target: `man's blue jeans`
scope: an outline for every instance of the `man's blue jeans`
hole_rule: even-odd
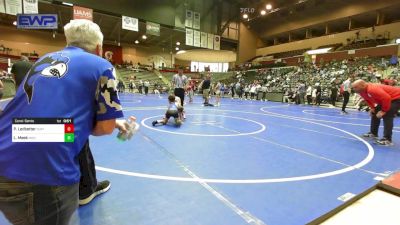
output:
[[[69,222],[73,213],[78,207],[78,201],[79,183],[69,186],[55,186],[39,185],[11,180],[4,177],[0,176],[0,211],[2,211],[7,219],[14,225],[67,225]]]

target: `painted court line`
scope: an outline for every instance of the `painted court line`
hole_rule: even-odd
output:
[[[334,118],[344,119],[351,120],[359,120],[370,121],[370,119],[356,118],[352,117],[354,118],[343,116],[344,117],[336,116],[328,115],[316,113],[311,113],[314,112],[316,112],[316,110],[306,110],[301,111],[305,114],[313,115],[322,116]],[[309,111],[313,111],[311,112]]]
[[[143,100],[129,101],[125,101],[128,99],[121,100],[120,98],[120,103],[123,104],[130,104],[141,103],[142,101]]]
[[[236,112],[260,115],[277,117],[290,119],[318,125],[330,128],[347,134],[357,139],[367,146],[368,151],[368,155],[364,159],[358,163],[339,170],[318,174],[308,175],[304,176],[290,177],[281,178],[261,179],[216,179],[194,178],[167,176],[139,173],[132,172],[101,167],[95,167],[99,170],[123,175],[140,177],[154,179],[166,180],[173,181],[194,182],[198,182],[202,181],[208,183],[240,184],[272,183],[299,181],[317,179],[342,174],[356,169],[360,169],[367,164],[373,159],[374,155],[374,150],[372,146],[367,142],[361,138],[354,134],[344,130],[324,124],[306,120],[302,120],[297,118],[288,118],[284,116],[270,114],[260,113],[247,112],[231,110],[205,110],[208,111],[232,111]],[[385,176],[384,174],[377,173],[370,171],[368,173]]]
[[[146,121],[152,119],[156,118],[160,118],[164,115],[156,115],[158,116],[148,117],[146,118],[141,121],[142,126],[146,127],[146,128],[160,132],[172,134],[184,135],[189,136],[213,137],[224,137],[243,136],[250,135],[259,133],[263,132],[266,128],[265,125],[256,121],[248,119],[238,117],[223,115],[212,115],[215,116],[231,118],[239,120],[242,120],[254,123],[260,126],[260,129],[256,130],[256,131],[237,134],[209,134],[195,133],[191,133],[177,132],[159,129],[153,127],[146,124]],[[186,116],[206,115],[208,114],[186,114]]]
[[[306,120],[312,121],[323,122],[338,124],[353,125],[357,126],[361,126],[370,127],[370,125],[364,124],[360,124],[352,123],[342,122],[326,120],[315,119],[303,117],[299,117],[288,115],[277,113],[271,112],[266,110],[265,111],[266,107],[262,107],[260,110],[263,112],[271,114],[284,116],[288,118],[294,118]],[[396,129],[400,129],[400,127],[394,127],[393,132],[395,132],[399,133],[400,131]]]
[[[173,154],[170,152],[164,147],[151,138],[143,134],[141,135],[149,142],[157,146],[159,150],[163,152],[167,157],[175,163],[186,173],[191,177],[195,179],[199,179],[198,183],[215,197],[234,212],[249,224],[254,225],[267,225],[262,221],[254,216],[249,212],[245,211],[236,205],[230,200],[221,193],[202,180],[183,163]]]
[[[357,139],[353,138],[340,135],[337,135],[323,132],[315,130],[303,128],[298,127],[294,126],[279,124],[269,122],[269,124],[277,125],[280,126],[284,127],[288,127],[301,130],[312,132],[328,136],[332,136],[342,138],[351,140],[355,140],[358,141]]]
[[[308,152],[307,151],[292,147],[285,145],[263,138],[253,136],[249,136],[257,140],[259,140],[268,143],[284,148],[288,149],[304,154],[308,155],[312,157],[320,159],[331,162],[337,164],[347,167],[351,167],[353,166],[336,160],[335,160],[322,156]],[[387,176],[386,175],[382,173],[378,173],[367,170],[360,168],[355,168],[357,169],[374,175],[385,176]],[[237,131],[220,126],[217,127],[221,128],[234,132],[240,133],[241,132]]]
[[[282,108],[290,106],[291,105],[284,104],[286,105],[276,106],[262,107],[260,110],[264,113],[246,112],[235,110],[212,109],[196,108],[192,108],[189,110],[214,111],[231,112],[248,113],[256,115],[265,115],[265,113],[270,113],[274,113],[265,110],[265,109],[274,108]],[[274,114],[300,119],[314,121],[320,122],[324,122],[337,124],[341,124],[352,125],[369,127],[371,125],[363,124],[359,124],[343,122],[324,120],[301,117],[299,117],[282,114],[275,113]],[[161,108],[154,108],[148,107],[150,108],[143,107],[139,108],[139,107],[135,108],[135,107],[124,108],[124,111],[146,110],[157,109],[163,109],[167,108],[164,106],[159,107]],[[394,127],[393,132],[398,133],[400,133],[400,127]]]

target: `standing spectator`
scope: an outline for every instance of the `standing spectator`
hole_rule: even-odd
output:
[[[132,94],[133,93],[135,88],[136,88],[136,86],[133,79],[130,79],[129,84],[129,90]]]
[[[250,88],[250,92],[249,90],[250,94],[250,96],[252,100],[256,100],[253,98],[255,97],[256,89],[256,85],[253,83]]]
[[[139,80],[138,90],[140,94],[143,94],[143,81],[141,80]]]
[[[115,127],[126,132],[123,122],[115,119],[123,116],[122,110],[116,89],[115,80],[115,70],[111,64],[97,55],[101,55],[103,36],[98,25],[88,20],[72,20],[64,27],[67,43],[67,47],[60,51],[47,54],[41,58],[34,64],[13,100],[8,104],[0,118],[0,181],[2,188],[0,195],[0,209],[12,223],[31,224],[34,217],[34,224],[47,225],[67,225],[78,204],[78,197],[80,172],[77,158],[80,151],[84,146],[90,134],[97,136],[111,134]],[[72,118],[75,126],[75,139],[73,143],[54,143],[40,142],[26,143],[12,142],[12,124],[13,118]],[[43,106],[53,106],[43,111]],[[12,203],[4,200],[13,199]],[[62,66],[54,67],[55,63]],[[80,72],[85,67],[85,73]]]
[[[21,55],[20,60],[12,65],[11,74],[12,72],[15,83],[16,87],[19,87],[29,70],[31,69],[32,65],[29,61],[28,57]]]
[[[245,86],[241,83],[239,83],[238,98],[241,100],[243,100],[244,88],[243,86]]]
[[[268,88],[267,87],[265,83],[261,88],[262,95],[262,99],[260,100],[264,101],[267,101],[266,96]]]
[[[78,158],[80,169],[80,175],[81,173],[79,184],[79,205],[85,205],[91,202],[94,198],[100,194],[104,193],[109,190],[110,186],[110,181],[107,180],[99,181],[97,179],[94,160],[91,151],[89,144],[89,140],[87,140],[80,152]],[[20,88],[16,85],[16,89]]]
[[[322,93],[321,88],[319,83],[317,83],[316,86],[316,100],[315,105],[320,106],[321,102],[321,97]]]
[[[308,87],[306,91],[307,99],[308,106],[309,104],[310,106],[313,101],[312,99],[313,89],[311,85],[309,86]]]
[[[245,93],[245,101],[246,99],[247,101],[248,97],[250,90],[250,85],[245,85],[244,91]]]
[[[232,83],[230,84],[231,94],[232,100],[234,98],[235,94],[235,85],[236,84]]]
[[[144,90],[146,97],[148,94],[150,83],[147,79],[145,82],[144,80]]]
[[[183,74],[183,69],[181,66],[178,70],[178,74],[175,74],[172,79],[172,85],[174,89],[174,95],[180,98],[181,100],[181,105],[183,108],[184,103],[185,91],[186,86],[188,82],[188,78],[184,75]]]
[[[289,97],[290,101],[296,103],[297,105],[297,98],[298,94],[297,93],[297,89],[294,88],[290,90],[289,93]]]
[[[356,80],[352,85],[355,92],[360,94],[362,98],[364,98],[370,108],[371,121],[370,132],[363,135],[364,137],[368,137],[377,138],[380,124],[381,118],[383,118],[384,124],[384,137],[376,142],[381,145],[388,146],[394,145],[392,143],[392,134],[394,118],[396,114],[400,108],[400,87],[396,87],[385,85],[368,83],[363,80]]]
[[[204,106],[212,106],[209,102],[210,94],[211,82],[210,78],[211,78],[209,74],[207,74],[205,79],[203,80],[199,86],[200,89],[202,89],[203,96],[204,102]]]
[[[226,88],[226,85],[225,84],[221,82],[221,88],[220,89],[221,93],[221,97],[224,97]]]
[[[195,86],[195,82],[193,80],[189,79],[189,83],[187,89],[187,91],[189,99],[189,103],[192,103],[193,101],[194,92]]]
[[[119,80],[118,83],[117,88],[120,93],[123,93],[125,89],[125,86],[123,80]]]
[[[338,92],[339,88],[338,90],[338,85],[334,82],[332,82],[330,90],[331,90],[330,101],[331,101],[331,105],[335,107],[336,105],[337,96]]]
[[[304,104],[306,92],[306,87],[303,81],[300,81],[299,83],[298,90],[299,100],[299,104]]]
[[[218,81],[214,88],[215,91],[214,91],[216,99],[216,103],[215,106],[220,106],[221,94],[221,89],[222,85],[221,82]]]
[[[261,90],[261,86],[257,81],[256,86],[256,100],[260,100],[260,99],[261,95],[260,97]]]
[[[286,89],[283,96],[283,100],[281,100],[285,103],[290,103],[290,93],[288,89]]]
[[[351,79],[349,76],[347,80],[343,82],[343,95],[344,99],[342,107],[342,114],[348,114],[347,110],[346,112],[346,107],[349,101],[351,90]]]
[[[160,90],[160,86],[157,82],[156,84],[155,82],[153,90],[154,94],[158,95],[159,98],[162,98],[160,94],[159,88]]]
[[[240,87],[241,87],[240,81],[239,81],[235,84],[234,91],[236,94],[236,96],[237,94],[240,99],[239,95],[240,96],[241,95],[240,91]]]

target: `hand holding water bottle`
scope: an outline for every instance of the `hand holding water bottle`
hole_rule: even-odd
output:
[[[130,116],[127,121],[123,120],[117,120],[116,123],[116,128],[119,129],[119,134],[118,132],[117,138],[122,141],[130,140],[132,137],[138,130],[140,126],[140,125],[136,123],[136,118],[132,116]]]

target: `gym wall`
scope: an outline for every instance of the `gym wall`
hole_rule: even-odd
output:
[[[348,38],[355,38],[355,32],[360,31],[360,37],[367,37],[372,38],[373,33],[371,28],[365,28],[363,29],[359,29],[351,31],[340,33],[332,34],[325,36],[319,37],[288,43],[262,48],[256,49],[256,55],[268,55],[283,52],[301,49],[310,48],[315,49],[321,46],[339,43],[346,44]],[[375,35],[382,34],[385,32],[390,32],[390,38],[396,38],[400,37],[400,22],[398,22],[389,24],[375,27]]]
[[[33,50],[41,56],[49,52],[57,51],[65,47],[66,43],[64,34],[56,34],[54,39],[52,32],[29,30],[18,30],[13,27],[0,26],[0,45],[13,49],[7,54],[11,55],[18,56],[22,53],[33,53]],[[114,53],[113,58],[115,62],[120,64],[123,61],[131,61],[136,64],[136,63],[147,64],[151,65],[149,58],[156,55],[163,57],[166,61],[167,66],[172,65],[171,60],[171,55],[167,52],[163,52],[162,49],[144,48],[137,46],[132,47],[132,46],[123,45],[120,47],[114,45],[104,44],[103,54],[110,49]]]

